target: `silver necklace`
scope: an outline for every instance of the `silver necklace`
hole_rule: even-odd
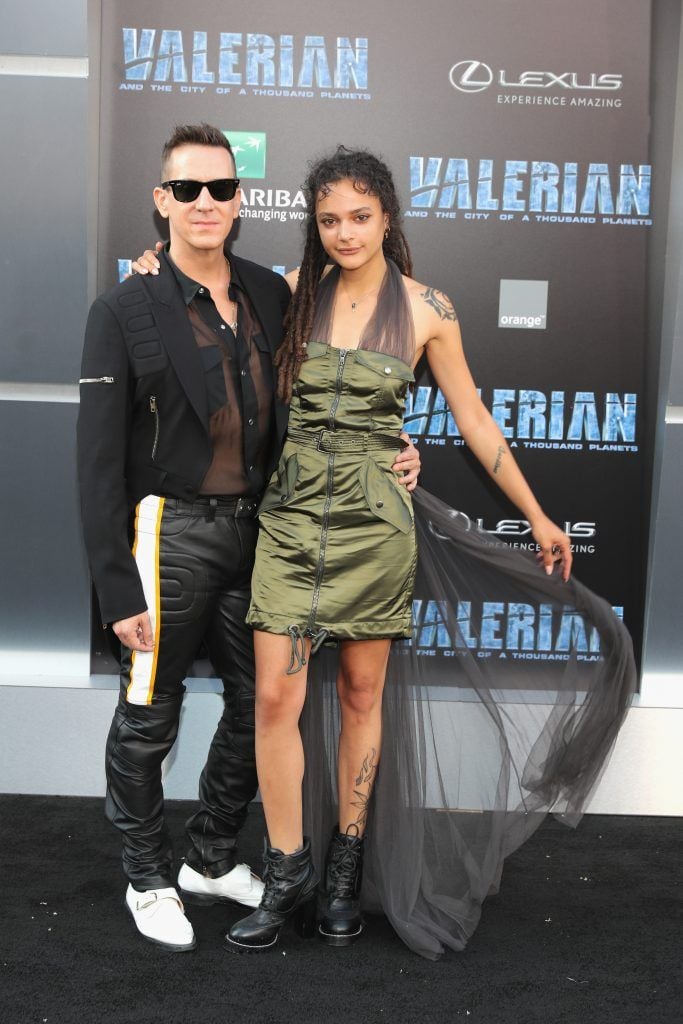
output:
[[[374,293],[378,292],[381,285],[374,287],[361,295],[354,300],[352,300],[342,279],[341,283],[347,299],[350,303],[351,311],[355,312],[357,307],[365,298]]]

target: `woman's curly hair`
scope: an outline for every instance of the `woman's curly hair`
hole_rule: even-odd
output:
[[[388,216],[388,229],[383,242],[383,254],[394,261],[402,273],[408,276],[412,276],[412,262],[409,248],[401,227],[401,214],[399,200],[390,170],[385,163],[366,150],[352,150],[340,145],[334,153],[312,164],[303,188],[307,206],[305,247],[296,288],[285,321],[285,338],[274,360],[279,368],[278,394],[285,401],[290,401],[293,384],[306,357],[306,346],[310,338],[314,318],[316,291],[325,267],[329,260],[321,241],[315,214],[318,196],[328,194],[330,184],[349,178],[358,192],[378,197],[383,212]]]

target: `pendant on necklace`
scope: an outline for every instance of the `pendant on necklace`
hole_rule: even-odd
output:
[[[357,302],[351,302],[351,308],[352,312],[356,310]]]

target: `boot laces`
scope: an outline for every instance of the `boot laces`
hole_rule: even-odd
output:
[[[266,861],[262,875],[262,879],[264,883],[264,889],[260,904],[263,909],[271,909],[274,903],[276,903],[282,887],[281,881],[273,870],[272,862]]]
[[[329,868],[334,887],[334,896],[340,898],[351,898],[354,894],[358,863],[358,853],[350,847],[343,847],[332,861]]]
[[[261,900],[260,907],[267,910],[278,909],[278,903],[283,891],[287,888],[288,880],[280,875],[278,871],[279,864],[266,860],[262,874],[262,879],[264,883],[264,889]]]

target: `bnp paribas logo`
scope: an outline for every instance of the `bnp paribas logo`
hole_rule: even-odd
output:
[[[266,133],[253,131],[241,131],[223,130],[230,143],[235,157],[237,177],[246,178],[263,179],[266,175]]]

